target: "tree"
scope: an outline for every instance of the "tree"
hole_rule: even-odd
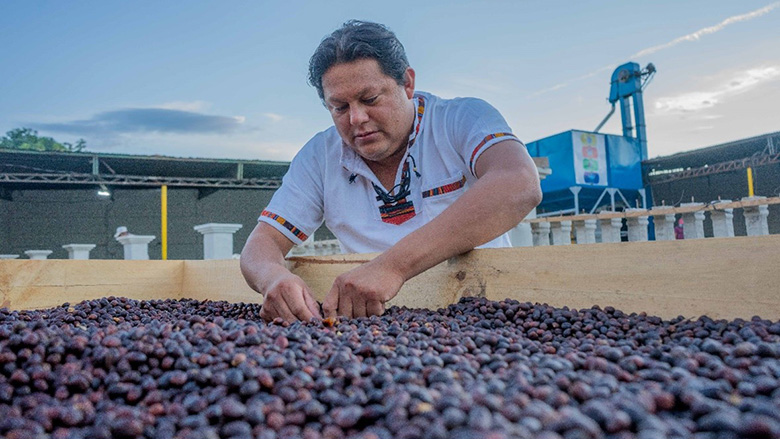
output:
[[[86,143],[84,139],[79,139],[74,145],[67,142],[60,143],[49,137],[45,137],[39,136],[37,131],[29,128],[16,128],[6,133],[6,136],[0,138],[0,147],[4,148],[28,150],[45,151],[79,152],[86,148]]]

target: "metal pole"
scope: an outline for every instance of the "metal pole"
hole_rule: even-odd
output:
[[[161,188],[161,231],[162,253],[162,260],[167,260],[167,185],[163,185]]]
[[[624,137],[633,137],[633,129],[631,111],[631,103],[628,97],[624,97],[620,99],[621,107],[622,128]]]
[[[747,171],[748,187],[749,197],[753,197],[755,195],[754,192],[754,185],[752,169],[751,167],[747,167]]]
[[[646,126],[643,105],[643,99],[641,90],[635,93],[633,97],[634,99],[634,120],[636,127],[636,137],[640,143],[641,149],[641,160],[645,160],[648,158],[647,143]]]

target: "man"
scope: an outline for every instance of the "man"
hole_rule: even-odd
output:
[[[309,78],[332,117],[335,126],[314,136],[294,158],[282,185],[260,217],[241,254],[241,269],[249,285],[264,296],[262,317],[268,320],[279,317],[289,321],[323,317],[309,287],[286,268],[284,258],[293,245],[301,243],[324,222],[340,241],[345,252],[383,252],[375,259],[337,277],[322,306],[325,316],[358,317],[383,314],[385,303],[394,297],[407,280],[449,258],[477,247],[501,247],[510,245],[506,232],[520,222],[542,199],[537,170],[524,145],[517,140],[500,114],[484,101],[471,98],[445,100],[427,93],[415,92],[415,72],[409,65],[403,47],[392,32],[377,23],[349,21],[322,41],[310,61]]]

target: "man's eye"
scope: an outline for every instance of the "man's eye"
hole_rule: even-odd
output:
[[[372,104],[377,100],[378,96],[375,96],[370,98],[364,99],[363,98],[363,102],[366,104]]]
[[[347,105],[342,105],[344,106],[333,107],[333,110],[338,113],[342,113],[346,111],[348,107]]]

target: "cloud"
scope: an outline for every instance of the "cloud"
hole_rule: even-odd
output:
[[[587,74],[555,85],[535,92],[530,95],[532,96],[536,96],[567,87],[569,85],[574,82],[590,78],[604,72],[615,68],[615,65],[610,65],[599,68],[599,69]]]
[[[132,154],[153,155],[161,155],[175,157],[267,160],[290,161],[303,145],[305,140],[284,139],[274,140],[266,140],[258,136],[256,132],[248,132],[242,131],[230,136],[218,134],[200,134],[196,133],[171,136],[153,132],[147,132],[117,135],[112,137],[93,142],[88,138],[88,151]]]
[[[693,42],[697,41],[703,36],[719,32],[727,26],[736,23],[751,20],[764,15],[779,7],[780,7],[780,2],[776,2],[748,13],[729,17],[716,25],[700,29],[692,33],[674,39],[666,43],[650,47],[639,51],[628,57],[631,59],[637,58],[658,52],[677,45],[683,42]],[[602,67],[592,72],[535,92],[529,96],[536,96],[560,89],[568,86],[572,83],[589,78],[608,70],[613,69],[617,66],[610,63],[610,65]]]
[[[273,122],[275,123],[279,122],[284,119],[284,117],[278,114],[272,113],[262,113],[262,115],[268,118]]]
[[[697,41],[703,36],[719,32],[727,26],[732,24],[753,19],[769,13],[774,9],[780,6],[780,2],[776,2],[772,4],[745,14],[729,17],[716,25],[700,29],[692,33],[675,39],[669,42],[642,50],[631,56],[634,57],[639,57],[651,54],[674,46],[680,43],[690,41]]]
[[[246,120],[241,116],[232,117],[202,114],[197,112],[162,108],[133,108],[102,112],[89,119],[60,123],[31,124],[37,129],[78,135],[136,133],[141,132],[174,133],[219,133],[224,134],[236,131]]]
[[[154,108],[156,108],[185,111],[194,112],[199,112],[203,111],[211,105],[203,101],[173,101],[171,102],[165,103]]]
[[[780,79],[780,66],[771,66],[750,69],[738,72],[711,90],[686,93],[670,97],[661,97],[655,101],[655,109],[658,114],[677,114],[694,112],[711,108],[721,103],[728,98],[751,90],[763,83]]]

